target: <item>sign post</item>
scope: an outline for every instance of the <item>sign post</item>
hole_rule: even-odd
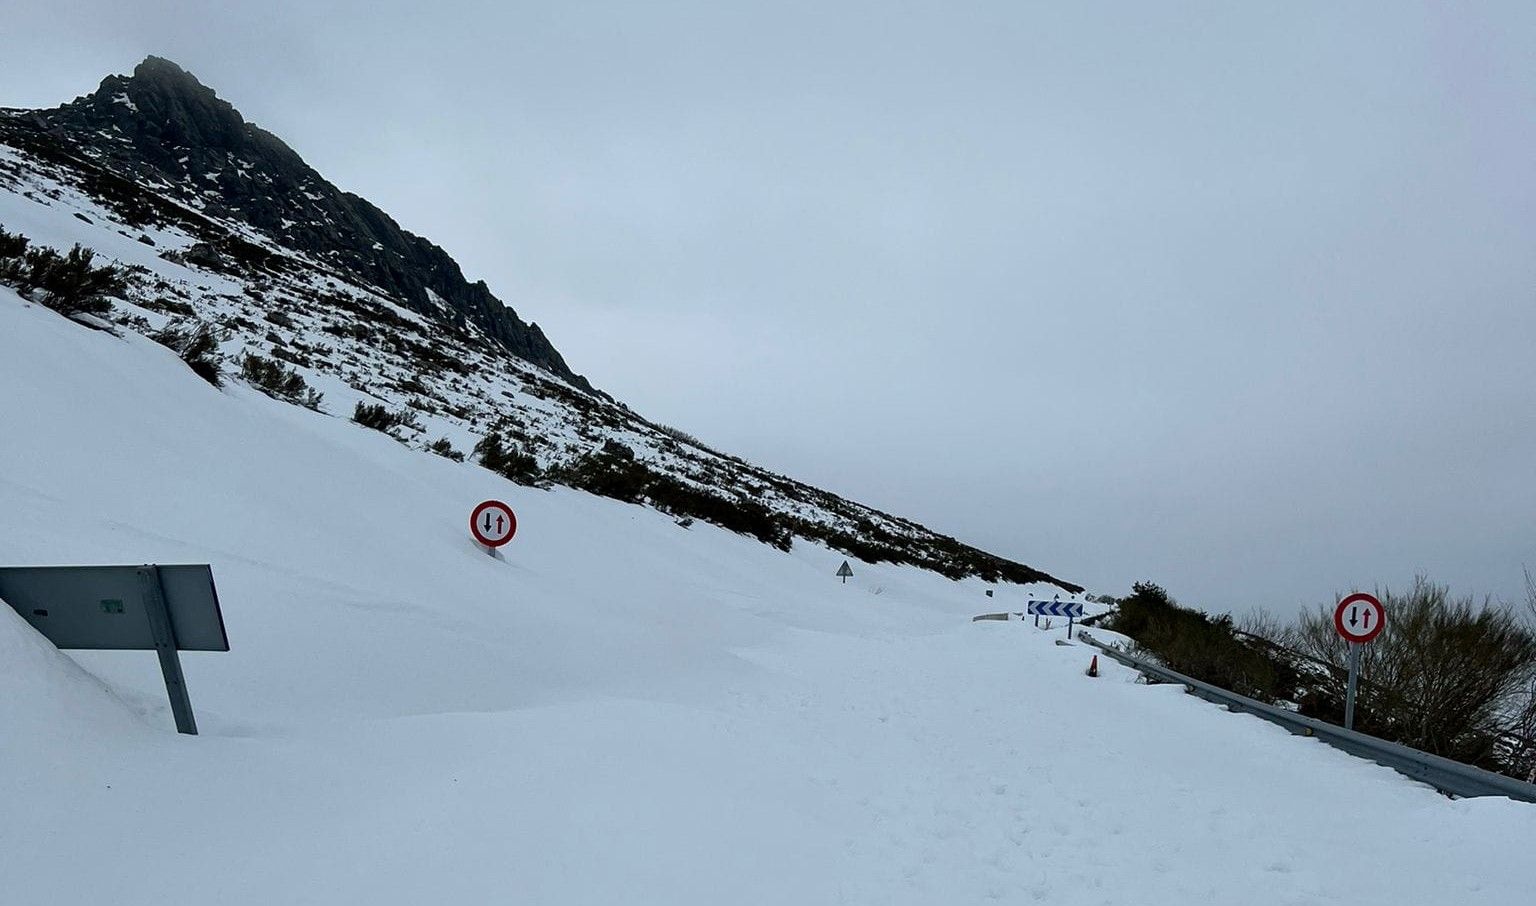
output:
[[[1353,730],[1361,646],[1371,642],[1383,631],[1386,621],[1386,615],[1382,604],[1376,597],[1363,593],[1355,593],[1344,598],[1338,603],[1334,615],[1335,629],[1348,645],[1348,673],[1344,725],[1347,730]]]
[[[842,580],[842,584],[846,584],[847,580],[853,575],[853,571],[848,561],[845,559],[836,574]]]
[[[517,531],[517,521],[514,513],[508,505],[498,500],[487,500],[475,507],[470,516],[469,524],[472,536],[492,557],[496,557],[496,550],[510,541]]]
[[[1028,600],[1027,605],[1027,613],[1035,616],[1035,622],[1038,627],[1040,616],[1066,616],[1069,620],[1067,639],[1072,639],[1076,618],[1082,617],[1084,612],[1082,603],[1075,601],[1064,602],[1054,599],[1050,601],[1038,600]]]

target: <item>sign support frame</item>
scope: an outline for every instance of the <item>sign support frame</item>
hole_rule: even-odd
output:
[[[1040,619],[1041,615],[1054,616],[1067,616],[1069,620],[1067,637],[1070,641],[1074,635],[1076,617],[1084,615],[1082,602],[1074,601],[1061,602],[1058,594],[1050,601],[1031,599],[1027,600],[1026,613],[1034,616],[1036,628],[1040,627]],[[1049,629],[1050,625],[1049,620],[1044,628]]]
[[[1371,594],[1356,592],[1340,600],[1336,606],[1333,618],[1335,630],[1345,641],[1348,648],[1347,658],[1348,668],[1345,704],[1344,724],[1345,730],[1353,730],[1358,688],[1358,679],[1362,648],[1376,639],[1386,627],[1387,611],[1378,598]],[[1364,626],[1357,630],[1359,615],[1358,606],[1364,606]],[[1345,618],[1346,610],[1351,615],[1346,626]],[[1371,619],[1372,613],[1377,615],[1374,626]]]
[[[189,735],[198,735],[190,699],[180,661],[174,628],[165,601],[164,590],[157,566],[147,565],[137,568],[145,611],[154,637],[156,649],[178,733]]]
[[[78,566],[0,566],[0,606],[8,606],[57,649],[156,651],[177,732],[187,735],[199,734],[179,651],[230,651],[229,643],[211,569],[207,564],[115,564]]]
[[[1362,645],[1351,641],[1346,643],[1349,647],[1348,660],[1348,673],[1344,725],[1346,730],[1353,730],[1359,668],[1360,652]]]

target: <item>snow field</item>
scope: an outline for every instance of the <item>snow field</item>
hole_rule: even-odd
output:
[[[832,576],[843,555],[800,542],[788,555],[701,523],[686,531],[654,512],[566,490],[532,491],[236,385],[215,391],[150,340],[89,331],[0,288],[0,563],[211,562],[234,650],[182,655],[202,737],[175,735],[152,652],[56,652],[5,607],[0,615],[0,901],[9,904],[531,903],[802,904],[1064,903],[1519,903],[1529,901],[1529,842],[1536,837],[1536,808],[1501,800],[1450,801],[1389,771],[1165,688],[1148,688],[1104,658],[1099,680],[1082,675],[1092,652],[1020,621],[970,623],[975,612],[1021,608],[1027,590],[957,583],[912,569],[858,564],[847,587]],[[521,528],[500,561],[467,540],[468,509],[489,496],[510,502]]]

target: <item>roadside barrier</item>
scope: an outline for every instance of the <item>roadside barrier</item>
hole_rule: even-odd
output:
[[[1080,631],[1077,637],[1122,664],[1160,682],[1183,685],[1186,691],[1207,701],[1226,706],[1229,711],[1249,713],[1284,727],[1294,734],[1314,737],[1335,748],[1393,769],[1406,776],[1427,784],[1446,794],[1459,797],[1503,796],[1522,801],[1536,803],[1536,785],[1458,762],[1292,712],[1200,681],[1103,643]]]

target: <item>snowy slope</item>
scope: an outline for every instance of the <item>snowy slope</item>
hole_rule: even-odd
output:
[[[1502,800],[1450,801],[1387,770],[1167,689],[1142,687],[1111,663],[1097,681],[1082,675],[1089,653],[1020,622],[969,622],[977,611],[1017,608],[1028,590],[956,583],[914,568],[860,564],[846,587],[832,576],[843,555],[804,543],[785,553],[701,523],[686,531],[656,512],[564,489],[531,490],[243,388],[212,389],[151,340],[89,330],[0,290],[0,563],[211,562],[234,650],[183,656],[203,736],[173,733],[154,657],[146,652],[57,652],[3,607],[0,611],[0,901],[10,904],[829,903],[1527,903],[1536,809]],[[503,562],[486,557],[465,536],[466,511],[486,496],[508,499],[522,525]]]
[[[415,423],[396,430],[404,443],[421,448],[441,438],[463,454],[493,430],[534,458],[544,470],[568,467],[613,442],[625,445],[646,468],[738,511],[761,506],[785,545],[795,537],[826,542],[845,551],[920,565],[952,576],[1021,582],[1053,580],[1064,590],[1081,591],[1076,584],[972,548],[913,522],[845,499],[708,448],[687,434],[649,422],[618,402],[583,391],[507,351],[473,323],[456,324],[446,309],[431,318],[321,253],[287,246],[281,236],[266,235],[223,209],[216,194],[186,196],[184,184],[113,184],[120,179],[82,149],[79,156],[21,128],[26,116],[0,113],[0,227],[59,250],[80,243],[127,272],[127,298],[116,300],[113,318],[122,328],[148,335],[160,329],[208,325],[220,332],[224,373],[235,374],[244,355],[253,354],[288,363],[325,396],[322,410],[345,419],[359,402],[412,414]],[[159,211],[154,219],[130,212]],[[712,518],[695,511],[675,514]]]

